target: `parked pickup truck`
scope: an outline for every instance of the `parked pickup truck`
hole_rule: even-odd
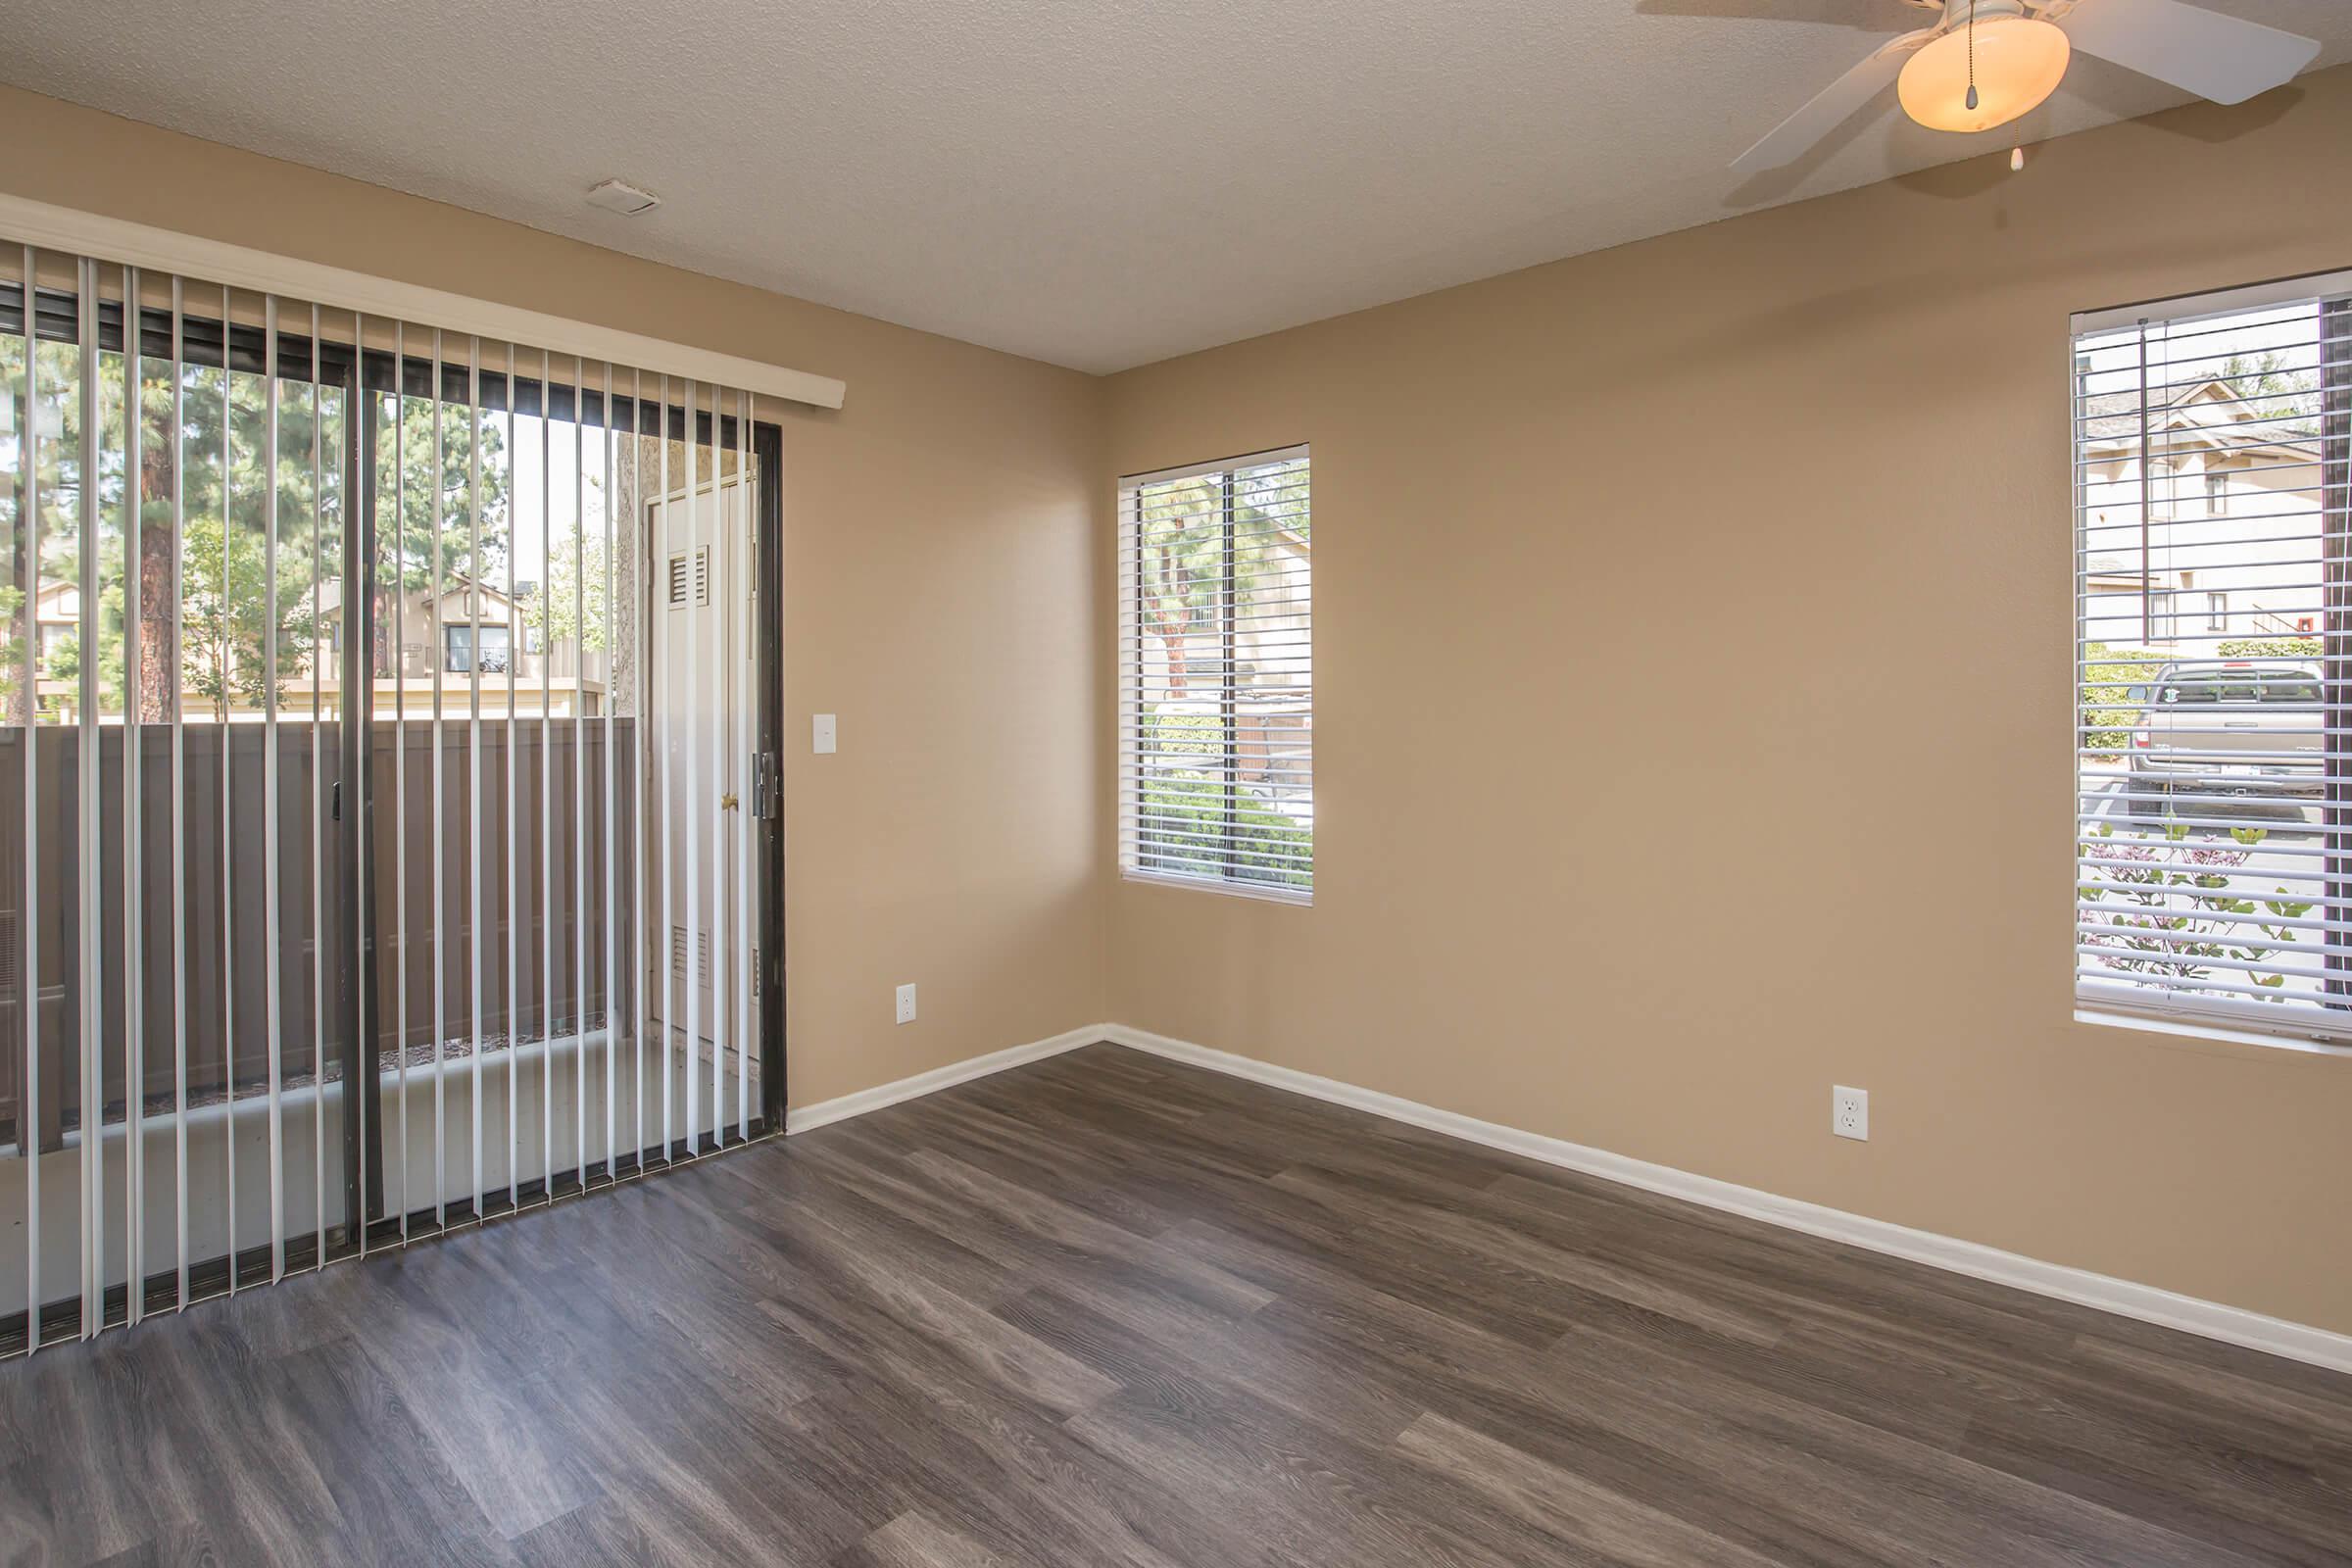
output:
[[[2232,797],[2283,802],[2317,799],[2324,794],[2323,753],[2324,688],[2318,661],[2289,659],[2177,661],[2161,666],[2151,681],[2131,693],[2141,705],[2129,745],[2128,814],[2137,817],[2208,817],[2227,814],[2228,802],[2200,797]]]

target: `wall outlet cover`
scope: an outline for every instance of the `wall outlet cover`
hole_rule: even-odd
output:
[[[903,1025],[914,1021],[917,1015],[916,985],[909,983],[896,987],[896,1023]]]
[[[1866,1090],[1844,1086],[1833,1086],[1833,1131],[1836,1136],[1860,1141],[1867,1141],[1869,1137],[1869,1118],[1868,1094]]]

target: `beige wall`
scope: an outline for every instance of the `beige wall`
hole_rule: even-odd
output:
[[[2066,314],[2131,299],[2352,263],[2352,210],[2331,202],[2352,138],[2352,72],[2335,71],[2243,111],[2200,109],[2047,145],[2013,178],[1992,159],[1613,251],[1096,381],[0,88],[0,188],[787,364],[850,382],[841,414],[786,410],[791,1098],[804,1104],[1105,1016],[1613,1151],[2339,1329],[2352,1329],[2343,1196],[2352,1185],[2352,1062],[2071,1023]],[[1118,884],[1109,876],[1109,475],[1309,440],[1317,476],[1319,888],[1312,909]],[[1838,1143],[1825,1129],[1833,1080],[1873,1091],[1874,1141]],[[841,714],[842,754],[808,756],[808,714]],[[889,986],[922,983],[922,1022],[890,1024]]]
[[[1121,374],[1110,381],[1112,469],[1125,473],[1306,440],[1315,466],[1318,879],[1311,909],[1130,884],[1111,894],[1109,1015],[1124,1022],[1611,1151],[2333,1328],[2352,1331],[2352,1062],[2071,1022],[2069,312],[2352,263],[2352,69],[2234,112],[2201,108],[2041,146],[2014,177],[1999,157],[1685,232]],[[1840,1143],[1827,1131],[1833,1081],[1872,1091],[1873,1141]]]
[[[789,1094],[804,1104],[1095,1021],[1102,1017],[1102,891],[1097,845],[1106,803],[1096,772],[1106,619],[1092,594],[1103,546],[1094,509],[1102,464],[1101,383],[1087,376],[636,260],[549,234],[0,87],[1,190],[830,374],[849,382],[847,408],[835,414],[778,405],[785,437]],[[840,714],[841,752],[815,759],[808,741],[811,710]],[[892,987],[909,979],[921,985],[921,1019],[906,1027],[892,1023]]]

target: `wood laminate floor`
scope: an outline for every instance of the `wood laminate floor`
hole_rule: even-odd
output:
[[[953,1568],[969,1565],[1793,1564],[2300,1564],[2352,1561],[2352,1380],[1886,1259],[1539,1166],[1381,1120],[1101,1046],[685,1170],[0,1366],[0,1560],[12,1563],[761,1563]]]

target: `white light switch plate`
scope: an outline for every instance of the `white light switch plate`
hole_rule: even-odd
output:
[[[812,745],[814,753],[819,755],[834,754],[837,748],[837,734],[836,715],[829,713],[813,714],[812,727]]]

